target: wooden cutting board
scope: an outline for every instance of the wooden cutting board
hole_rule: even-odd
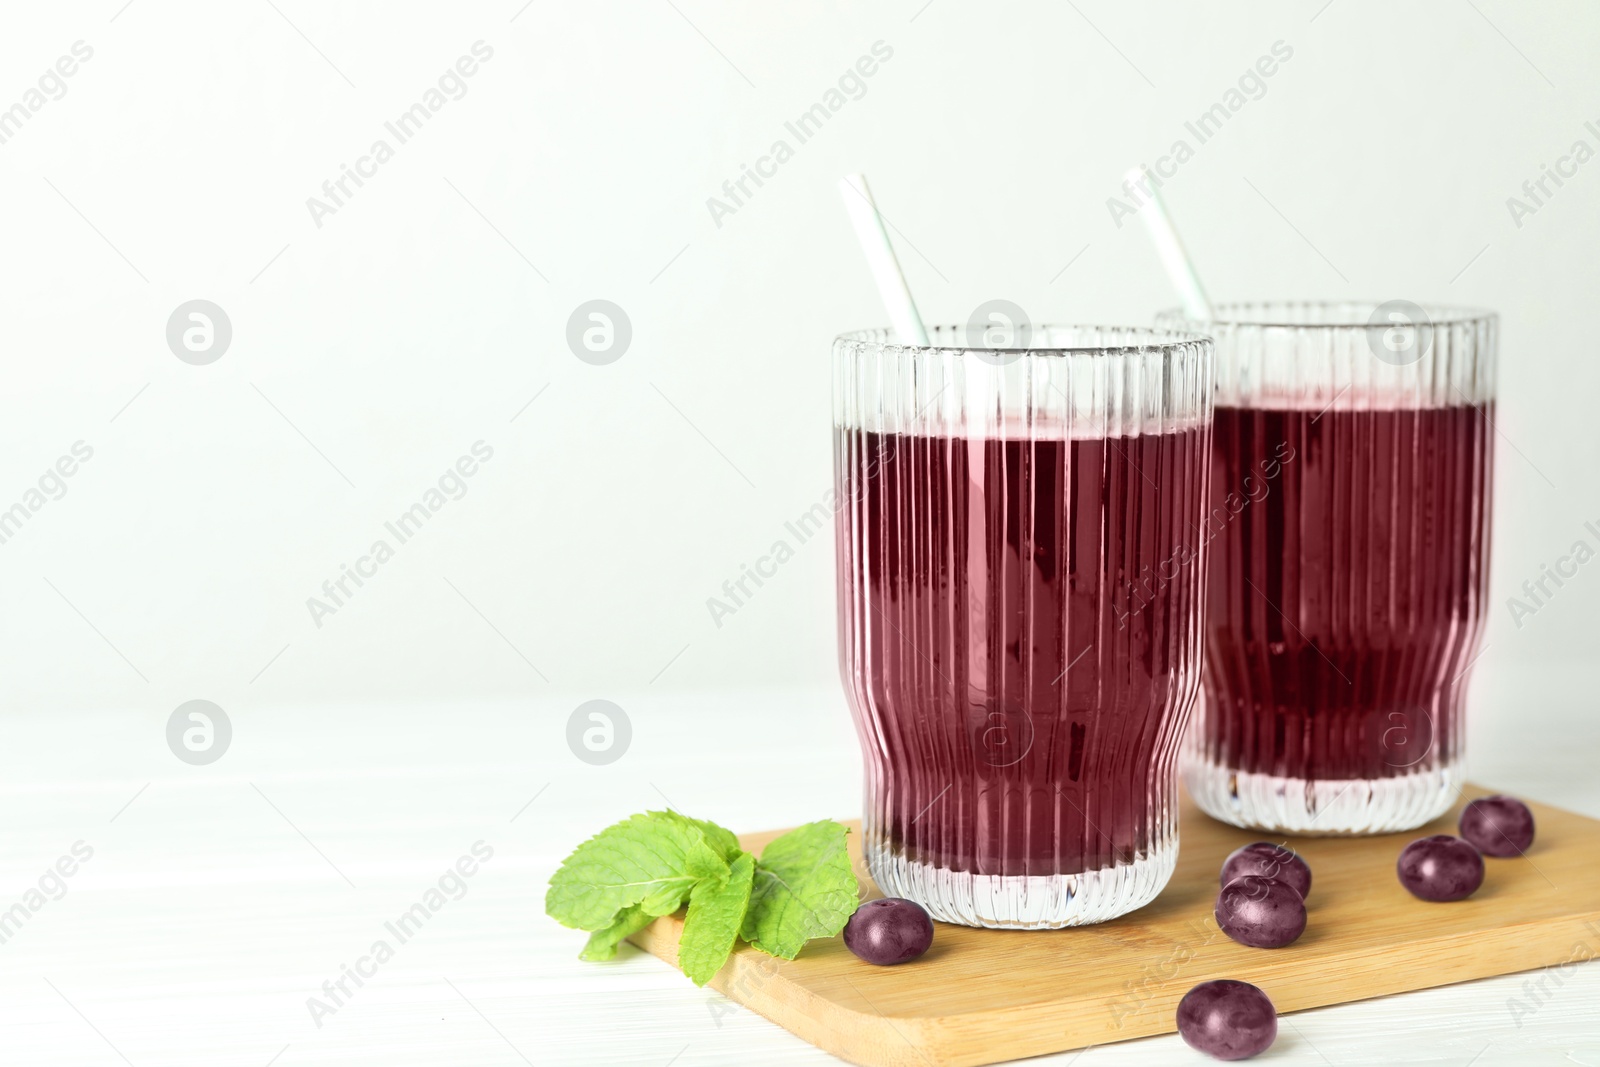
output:
[[[1247,981],[1262,987],[1281,1013],[1600,957],[1600,821],[1533,803],[1538,839],[1525,859],[1488,859],[1484,885],[1467,901],[1439,905],[1418,900],[1404,890],[1394,874],[1398,853],[1411,839],[1433,833],[1454,833],[1462,805],[1491,791],[1470,785],[1453,811],[1424,828],[1401,834],[1362,838],[1296,838],[1290,843],[1314,869],[1307,930],[1294,945],[1278,950],[1246,949],[1219,932],[1212,915],[1221,863],[1231,850],[1262,836],[1220,824],[1199,813],[1185,797],[1180,819],[1180,853],[1174,877],[1157,900],[1136,912],[1100,925],[1049,931],[994,931],[937,923],[933,948],[917,962],[876,968],[853,957],[838,938],[810,943],[795,961],[782,961],[741,945],[710,986],[828,1052],[867,1067],[966,1067],[1173,1032],[1177,1002],[1195,984],[1220,977]],[[682,916],[661,918],[630,940],[675,966]],[[859,823],[850,823],[857,874],[870,896],[877,896],[859,855]],[[783,830],[742,836],[744,848],[755,852]]]

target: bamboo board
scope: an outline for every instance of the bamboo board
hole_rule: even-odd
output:
[[[1461,806],[1492,791],[1470,785],[1451,812],[1418,831],[1368,838],[1295,838],[1290,843],[1314,869],[1307,930],[1294,945],[1278,950],[1246,949],[1220,933],[1211,914],[1221,863],[1230,851],[1263,835],[1215,823],[1184,800],[1180,818],[1180,852],[1174,877],[1156,901],[1136,912],[1100,925],[1052,931],[995,931],[937,923],[933,948],[917,962],[874,968],[851,955],[838,938],[810,943],[795,961],[780,961],[741,944],[710,986],[828,1052],[865,1067],[968,1067],[1173,1032],[1177,1002],[1194,984],[1229,977],[1261,986],[1282,1013],[1600,957],[1600,896],[1592,888],[1600,864],[1600,821],[1532,803],[1539,837],[1525,859],[1487,859],[1485,884],[1467,901],[1437,905],[1412,898],[1395,878],[1395,861],[1406,842],[1429,833],[1454,833]],[[675,966],[682,915],[661,918],[630,940]],[[850,836],[858,876],[871,897],[877,895],[859,855],[859,832]],[[743,835],[743,847],[754,852],[783,830]]]

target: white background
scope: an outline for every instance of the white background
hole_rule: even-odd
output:
[[[538,886],[576,838],[669,792],[679,806],[743,829],[855,812],[855,764],[834,662],[832,544],[815,539],[719,628],[705,605],[830,486],[828,340],[884,319],[833,187],[841,172],[868,173],[926,319],[960,323],[983,300],[1009,298],[1038,320],[1143,323],[1174,301],[1137,219],[1117,228],[1106,207],[1128,165],[1160,155],[1279,40],[1294,54],[1164,189],[1214,298],[1399,298],[1490,306],[1502,313],[1491,619],[1474,691],[1472,753],[1479,779],[1600,814],[1591,786],[1600,563],[1517,628],[1505,600],[1600,520],[1593,304],[1600,162],[1590,162],[1518,228],[1505,201],[1600,123],[1596,9],[1577,2],[1010,3],[738,4],[707,0],[427,4],[105,2],[11,7],[0,40],[0,109],[13,105],[80,39],[94,56],[0,148],[1,509],[15,503],[79,439],[95,454],[0,550],[0,685],[17,850],[4,859],[17,893],[76,836],[85,795],[112,812],[145,781],[158,783],[106,832],[147,809],[156,841],[182,842],[198,816],[177,802],[162,821],[161,790],[226,789],[250,818],[278,818],[260,800],[306,775],[331,791],[298,807],[298,828],[319,845],[348,830],[353,852],[385,841],[339,819],[344,794],[418,804],[416,782],[483,759],[506,791],[417,861],[420,883],[538,790],[558,821],[516,823],[515,920],[539,926]],[[480,439],[495,457],[338,612],[316,627],[305,604]],[[480,39],[495,53],[424,129],[319,228],[305,206]],[[879,40],[894,50],[865,87],[745,205],[716,225],[705,201],[756,159]],[[234,720],[236,753],[207,769],[183,766],[164,747],[167,715],[194,697],[217,701]],[[633,717],[633,751],[611,767],[591,768],[566,751],[567,713],[592,696],[618,701]],[[634,336],[620,361],[592,367],[566,347],[568,315],[595,297],[625,308]],[[232,346],[207,367],[179,362],[164,337],[174,307],[200,297],[226,309]],[[123,861],[161,884],[191,885],[186,863],[130,838]],[[604,999],[531,1028],[566,1035],[565,1057],[618,1006]],[[44,967],[80,937],[64,905],[28,933]],[[295,997],[239,1010],[251,1027],[307,1029]],[[412,891],[410,869],[350,927],[364,930]],[[637,959],[617,970],[675,997],[682,982]],[[253,912],[259,887],[211,901],[218,924]],[[550,974],[576,981],[567,937],[548,936]],[[254,847],[220,814],[211,856]],[[82,978],[114,1001],[135,971]],[[125,930],[149,913],[126,901],[106,930]],[[339,960],[303,959],[308,992]],[[733,1054],[707,1038],[680,1065]],[[283,850],[330,874],[292,833]],[[314,1063],[320,1031],[292,1054]]]

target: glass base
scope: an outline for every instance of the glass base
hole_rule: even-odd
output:
[[[1218,820],[1242,828],[1307,836],[1373,835],[1416,829],[1450,809],[1465,781],[1459,761],[1401,776],[1374,779],[1310,780],[1241,772],[1189,755],[1183,761],[1182,775],[1190,796],[1205,813]]]
[[[1170,880],[1178,854],[1175,834],[1156,850],[1140,854],[1132,863],[1083,873],[1048,876],[1010,876],[974,874],[912,861],[897,853],[887,841],[869,836],[864,843],[868,868],[879,889],[887,896],[907,898],[921,904],[935,920],[961,925],[1001,929],[1050,929],[1099,923],[1133,911],[1154,899]]]

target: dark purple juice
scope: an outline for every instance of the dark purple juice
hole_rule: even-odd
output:
[[[1325,411],[1219,407],[1215,411],[1205,663],[1206,709],[1190,747],[1214,768],[1292,781],[1384,780],[1452,763],[1460,746],[1460,704],[1486,598],[1491,409],[1484,404],[1407,410]]]
[[[982,875],[1056,875],[1126,865],[1172,837],[1176,744],[1197,688],[1200,541],[1193,523],[1204,505],[1205,429],[1103,439],[1043,439],[885,434],[847,428],[838,430],[841,660],[867,757],[868,848],[886,848],[909,863]]]

